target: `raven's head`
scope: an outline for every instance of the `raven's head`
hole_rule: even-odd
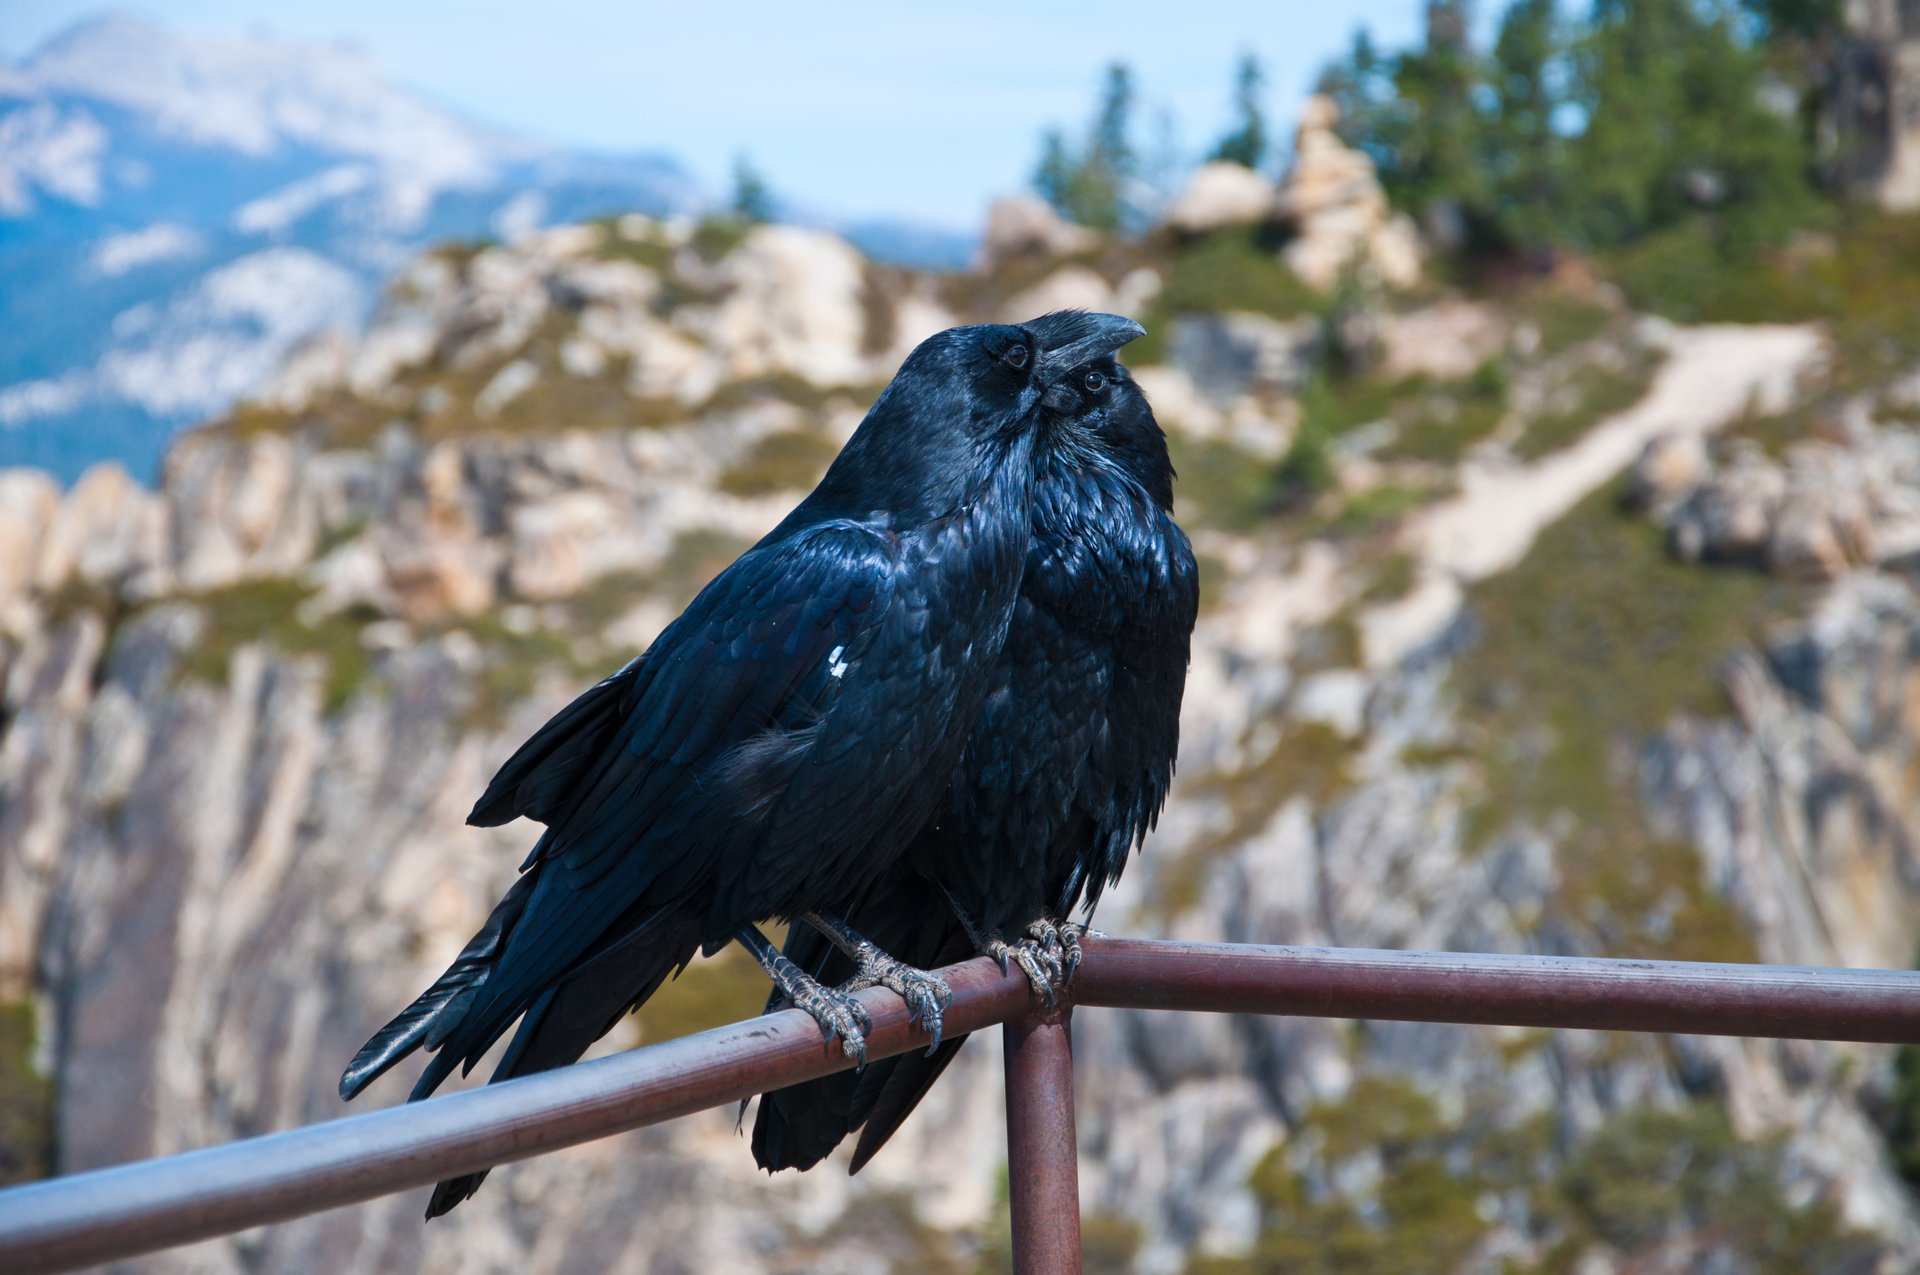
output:
[[[1138,486],[1163,509],[1172,509],[1172,470],[1165,437],[1142,390],[1115,356],[1119,347],[1145,332],[1137,323],[1117,316],[1062,310],[1023,325],[1053,352],[1041,360],[1042,417],[1048,446],[1069,463],[1118,470]]]
[[[833,509],[858,515],[883,510],[904,523],[937,517],[972,500],[984,474],[1028,454],[1039,420],[1047,373],[1111,352],[1143,331],[1133,321],[1116,316],[1075,312],[1046,316],[1032,325],[968,325],[935,333],[912,351],[808,501],[811,510]]]

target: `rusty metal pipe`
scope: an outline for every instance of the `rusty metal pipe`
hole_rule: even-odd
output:
[[[1071,1008],[1062,1007],[1058,1012],[1011,1022],[1003,1031],[1006,1075],[1010,1212],[1015,1275],[1077,1275],[1081,1268],[1081,1244],[1070,1020]]]
[[[1078,1005],[1496,1025],[1920,1044],[1920,972],[1584,958],[1159,942],[1090,937],[1071,994]]]
[[[593,1061],[411,1104],[215,1147],[0,1191],[0,1272],[49,1272],[79,1268],[322,1211],[731,1103],[760,1092],[843,1070],[851,1065],[803,1012],[791,1010]],[[974,1032],[1030,1011],[1031,991],[1019,971],[1004,976],[992,960],[980,958],[944,971],[955,994],[945,1018],[950,1033]],[[926,1047],[926,1036],[909,1022],[902,1000],[884,989],[868,989],[860,997],[873,1018],[868,1055],[876,1059]]]
[[[0,1191],[0,1270],[51,1271],[89,1265],[293,1218],[647,1125],[845,1068],[838,1051],[824,1049],[812,1020],[791,1011],[580,1065],[420,1103],[213,1148]],[[1904,972],[1087,939],[1072,998],[1081,1005],[1820,1039],[1920,1043],[1920,974]],[[946,1019],[950,1033],[968,1032],[1029,1015],[1033,1006],[1025,979],[982,958],[943,970],[956,994]],[[869,1050],[876,1059],[922,1046],[897,996],[874,988],[861,995],[875,1021]]]

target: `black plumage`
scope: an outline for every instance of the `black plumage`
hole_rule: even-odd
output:
[[[1114,349],[1113,320],[1097,316],[1043,339],[1017,326],[975,326],[942,332],[916,348],[812,493],[780,525],[711,582],[645,654],[567,706],[502,767],[468,819],[487,827],[525,816],[547,824],[514,886],[444,976],[365,1045],[343,1074],[340,1091],[348,1099],[416,1048],[437,1050],[412,1092],[416,1100],[476,1061],[518,1020],[495,1080],[571,1062],[697,953],[759,938],[754,922],[845,910],[895,860],[938,803],[983,700],[1014,602],[1027,545],[1041,366],[1057,346]],[[427,1214],[443,1214],[479,1186],[479,1174],[440,1184]],[[845,1017],[831,1021],[852,1040],[858,1027]]]
[[[1157,817],[1173,773],[1181,702],[1198,599],[1196,564],[1189,543],[1172,518],[1172,471],[1165,440],[1144,395],[1124,368],[1105,356],[1050,377],[1043,403],[1032,505],[1033,529],[1015,613],[982,709],[941,809],[890,874],[846,915],[849,923],[904,961],[930,968],[966,958],[977,946],[953,910],[957,904],[982,931],[1018,935],[1033,921],[1063,919],[1081,902],[1090,911]],[[765,1095],[755,1120],[753,1153],[767,1169],[811,1167],[852,1131],[861,1131],[851,1168],[860,1169],[906,1117],[959,1049],[964,1038],[945,1041],[928,1055],[910,1054]],[[814,933],[796,929],[786,943],[789,957],[824,980],[840,976],[846,961]],[[1048,316],[1027,326],[1040,333],[1064,316]]]

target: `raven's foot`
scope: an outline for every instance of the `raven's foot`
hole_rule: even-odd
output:
[[[943,1011],[952,1001],[952,989],[939,975],[907,965],[874,947],[871,955],[860,959],[859,971],[842,987],[849,992],[871,986],[884,986],[901,996],[909,1008],[912,1021],[920,1023],[930,1036],[929,1054],[938,1048],[944,1031]]]
[[[819,1025],[828,1046],[839,1038],[842,1053],[864,1067],[866,1060],[865,1032],[871,1027],[870,1016],[851,991],[826,987],[803,975],[808,985],[795,989],[781,988],[789,1003],[809,1014]]]
[[[850,992],[873,986],[884,986],[902,997],[910,1011],[912,1021],[920,1023],[931,1037],[928,1053],[938,1048],[944,1031],[943,1012],[953,999],[950,985],[936,975],[909,965],[893,957],[834,916],[824,913],[807,913],[801,918],[816,928],[856,964],[856,973],[842,986],[841,991]]]
[[[1058,926],[1044,914],[1030,925],[1025,936],[1010,943],[997,931],[983,930],[954,895],[943,888],[951,908],[976,950],[995,959],[1004,974],[1014,965],[1019,965],[1036,995],[1042,997],[1050,1007],[1057,1005],[1058,993],[1070,972],[1065,965],[1067,948]]]
[[[869,1015],[852,992],[823,986],[773,946],[757,928],[750,925],[741,930],[737,936],[763,967],[787,1004],[808,1013],[818,1024],[828,1045],[839,1039],[843,1056],[856,1060],[863,1068],[866,1062],[865,1034],[872,1024]]]
[[[1064,981],[1057,940],[1052,946],[1039,938],[1029,935],[1009,944],[998,933],[988,933],[980,944],[981,950],[998,962],[1003,973],[1008,971],[1011,965],[1017,965],[1026,976],[1035,994],[1045,999],[1049,1007],[1056,1005],[1059,987]]]

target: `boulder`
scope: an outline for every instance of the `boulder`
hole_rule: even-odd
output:
[[[1016,295],[1001,307],[1001,318],[1004,322],[1018,323],[1052,311],[1064,309],[1082,309],[1092,311],[1112,311],[1115,305],[1115,292],[1101,276],[1085,266],[1069,265],[1054,272],[1038,283]]]
[[[1456,380],[1467,376],[1507,346],[1508,326],[1496,306],[1455,297],[1411,311],[1378,315],[1374,322],[1374,338],[1380,353],[1380,374],[1390,380],[1422,375],[1437,380]]]
[[[980,269],[990,272],[1009,261],[1031,256],[1052,257],[1087,251],[1097,245],[1098,237],[1094,232],[1064,220],[1049,204],[1033,195],[1021,194],[1001,197],[990,206],[980,252]]]
[[[1689,433],[1665,434],[1649,442],[1630,474],[1629,495],[1635,504],[1653,511],[1657,518],[1665,519],[1707,476],[1711,468],[1705,441],[1700,435]]]
[[[1213,161],[1196,169],[1167,212],[1166,223],[1179,232],[1193,235],[1204,234],[1230,226],[1261,223],[1273,219],[1276,212],[1276,187],[1267,177],[1243,165],[1226,161]]]
[[[1295,393],[1304,383],[1310,359],[1320,339],[1319,326],[1310,316],[1281,321],[1258,313],[1227,312],[1181,316],[1173,321],[1168,340],[1168,362],[1187,374],[1200,397],[1214,408],[1224,410],[1247,395]]]

